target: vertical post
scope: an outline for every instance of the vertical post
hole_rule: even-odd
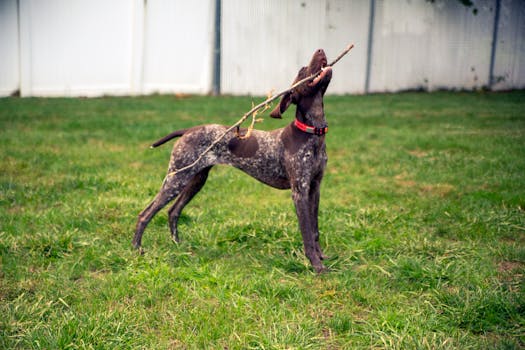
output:
[[[146,63],[147,41],[148,27],[149,23],[148,22],[148,0],[143,0],[143,11],[142,34],[142,42],[141,61],[140,84],[140,93],[144,95],[145,89],[145,85]]]
[[[148,0],[134,0],[133,27],[132,33],[133,37],[132,44],[132,58],[130,86],[130,93],[133,95],[138,95],[143,94],[146,92],[144,84],[145,80],[146,66],[147,38],[148,26]]]
[[[491,51],[490,63],[489,72],[489,78],[488,85],[489,89],[492,89],[495,82],[494,75],[494,68],[496,51],[497,47],[498,33],[500,10],[501,0],[495,0],[496,4],[495,9],[494,22],[492,38]]]
[[[214,38],[213,61],[213,66],[212,95],[220,95],[221,75],[221,0],[215,0],[215,8],[214,31]]]
[[[20,86],[20,97],[33,96],[33,70],[32,61],[33,57],[32,50],[32,30],[33,14],[32,3],[28,1],[18,1],[18,15],[19,49]]]
[[[13,95],[16,96],[20,97],[22,94],[21,89],[22,91],[22,64],[21,60],[22,55],[21,48],[21,27],[20,20],[21,22],[20,5],[20,0],[16,0],[17,22],[17,51],[18,58],[17,56],[18,64],[18,88],[14,91]]]
[[[369,93],[370,89],[371,63],[372,65],[372,52],[374,32],[375,12],[375,0],[370,0],[369,23],[368,32],[367,55],[366,69],[365,84],[365,93]]]

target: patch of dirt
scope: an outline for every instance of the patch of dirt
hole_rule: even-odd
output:
[[[446,183],[430,184],[419,183],[413,180],[407,179],[407,173],[402,173],[395,176],[394,178],[396,182],[399,186],[406,188],[412,188],[422,193],[426,193],[439,196],[444,197],[456,189],[454,186]]]
[[[522,282],[525,276],[525,263],[517,261],[500,261],[497,266],[498,276],[499,280],[504,283],[511,292],[516,293],[520,293],[522,286]]]
[[[506,273],[511,273],[516,271],[514,270],[520,270],[524,268],[525,264],[521,262],[515,261],[503,261],[498,264],[498,272],[508,274]]]
[[[416,150],[412,150],[408,151],[409,154],[418,158],[422,158],[427,156],[428,154],[428,152],[420,150],[421,149],[414,149]]]
[[[443,197],[447,195],[455,189],[455,187],[449,184],[436,184],[432,185],[422,185],[421,187],[421,191],[424,192],[429,192],[438,196]]]

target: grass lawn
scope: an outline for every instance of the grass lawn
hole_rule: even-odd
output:
[[[148,144],[173,130],[204,123],[232,124],[251,107],[251,97],[184,97],[162,96],[84,99],[2,98],[0,109],[0,348],[43,349],[69,348],[214,349],[524,349],[525,345],[525,91],[505,93],[421,93],[328,97],[324,100],[330,131],[327,136],[328,166],[322,188],[320,219],[321,238],[331,272],[317,276],[302,253],[302,243],[289,191],[272,190],[237,170],[220,166],[213,168],[205,188],[186,209],[180,223],[181,244],[171,243],[165,210],[157,215],[145,232],[143,243],[146,253],[142,257],[130,248],[136,217],[157,192],[167,168],[171,144],[150,151]],[[284,126],[294,118],[290,110],[281,121],[267,118],[257,127],[267,130]]]

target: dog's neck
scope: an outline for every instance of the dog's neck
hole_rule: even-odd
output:
[[[309,97],[305,97],[297,104],[296,113],[296,119],[305,124],[318,128],[323,128],[327,126],[324,111],[323,96],[320,90],[317,93]]]

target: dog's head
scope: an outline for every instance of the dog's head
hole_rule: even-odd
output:
[[[303,79],[316,73],[319,73],[314,79],[297,87],[283,95],[280,102],[274,110],[269,114],[275,118],[282,118],[282,115],[290,105],[292,103],[299,105],[303,99],[315,97],[317,95],[323,96],[330,82],[332,75],[332,71],[331,67],[327,67],[327,59],[324,50],[318,48],[314,53],[308,66],[302,67],[299,71],[292,85]]]

